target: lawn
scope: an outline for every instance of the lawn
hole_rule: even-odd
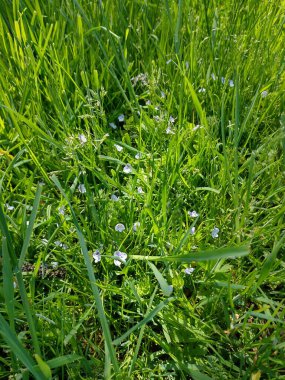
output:
[[[0,379],[113,379],[274,380],[285,379],[285,95],[285,1],[229,0],[0,0],[0,373]]]

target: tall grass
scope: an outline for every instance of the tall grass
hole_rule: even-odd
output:
[[[0,207],[1,246],[0,321],[0,378],[111,379],[279,379],[284,377],[284,200],[284,127],[284,2],[228,1],[108,1],[59,0],[55,1],[2,0],[0,6]]]

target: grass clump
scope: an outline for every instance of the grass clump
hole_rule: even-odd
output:
[[[0,82],[0,225],[1,229],[0,338],[0,378],[111,379],[279,379],[284,377],[284,171],[284,2],[210,2],[162,1],[53,1],[3,0],[0,6],[0,62],[2,75]]]

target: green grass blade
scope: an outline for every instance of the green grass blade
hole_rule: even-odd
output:
[[[215,250],[210,250],[194,253],[190,253],[186,255],[168,256],[149,256],[135,255],[131,255],[131,258],[137,260],[143,260],[154,261],[167,262],[188,263],[195,262],[216,260],[223,259],[234,259],[240,257],[246,256],[250,253],[248,247],[245,246],[243,247],[223,248]]]
[[[172,286],[169,285],[163,276],[160,272],[156,267],[155,265],[150,262],[148,262],[148,264],[152,270],[161,288],[162,292],[164,296],[168,297],[172,294],[173,290]]]
[[[37,213],[40,201],[41,194],[43,186],[42,184],[38,184],[35,197],[32,208],[32,210],[25,236],[20,255],[18,267],[21,268],[24,262],[28,249],[30,242]]]
[[[36,380],[48,380],[44,375],[39,369],[35,368],[35,363],[28,351],[24,349],[24,348],[19,341],[15,333],[11,329],[1,314],[0,315],[0,332],[11,350],[21,362],[25,365],[28,370],[32,373]]]
[[[105,340],[112,363],[117,374],[120,372],[118,363],[116,358],[116,354],[113,345],[110,331],[107,319],[104,310],[99,290],[97,286],[93,268],[92,263],[89,256],[87,247],[75,213],[71,204],[61,185],[59,181],[55,175],[53,175],[52,180],[68,203],[76,230],[80,245],[84,258],[85,264],[87,269],[89,280],[94,297],[98,311],[99,319],[101,323],[102,328]]]
[[[114,345],[118,345],[124,341],[130,334],[143,326],[152,320],[166,305],[174,299],[175,298],[171,297],[161,302],[144,318],[141,321],[131,328],[125,333],[120,337],[114,340],[113,343]]]

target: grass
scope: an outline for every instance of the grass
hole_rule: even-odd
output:
[[[0,379],[23,379],[239,379],[285,379],[284,347],[285,213],[284,182],[285,165],[284,70],[284,2],[243,0],[218,2],[214,1],[108,1],[59,0],[55,1],[1,0],[0,9],[0,225],[1,230],[0,267]],[[116,226],[120,223],[126,227],[121,233]]]

